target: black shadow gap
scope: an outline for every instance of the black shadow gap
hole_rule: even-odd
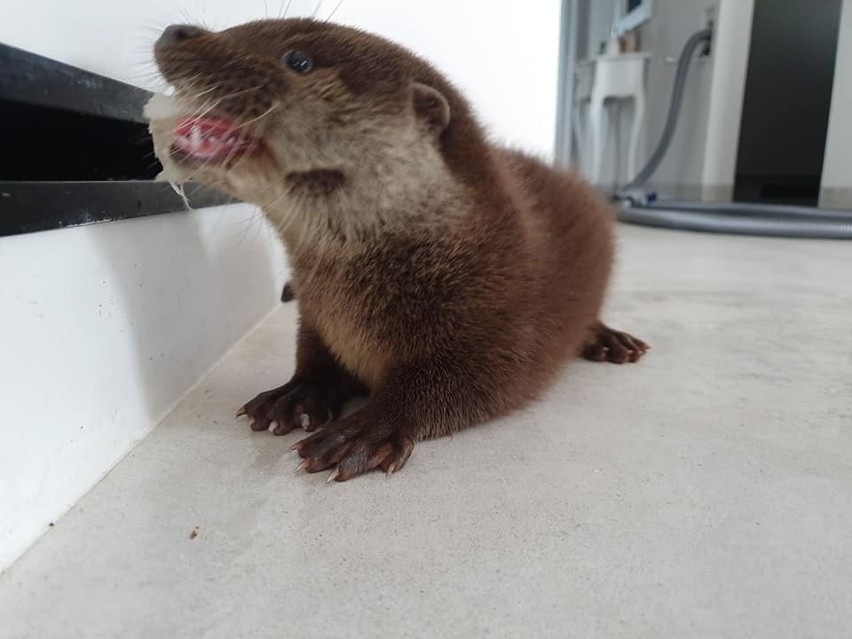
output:
[[[0,43],[0,120],[4,125],[4,138],[0,153],[0,236],[6,236],[187,210],[184,200],[166,183],[152,181],[162,167],[155,157],[142,110],[152,94],[145,90]],[[191,208],[201,208],[231,203],[234,199],[198,185],[187,185],[186,192]]]

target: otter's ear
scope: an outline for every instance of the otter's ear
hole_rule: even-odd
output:
[[[443,94],[435,89],[422,83],[415,82],[412,84],[413,104],[415,113],[418,119],[424,122],[436,135],[440,135],[449,124],[451,117],[450,106]]]

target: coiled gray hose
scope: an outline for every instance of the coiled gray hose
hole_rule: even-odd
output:
[[[619,221],[653,227],[726,234],[825,239],[852,239],[852,212],[804,207],[735,203],[662,202],[648,203],[636,201],[635,192],[645,185],[658,168],[670,146],[677,124],[690,62],[695,51],[700,45],[712,41],[712,31],[708,29],[694,33],[686,43],[679,57],[670,105],[662,135],[650,158],[631,182],[617,191],[614,197],[621,203],[618,214]]]

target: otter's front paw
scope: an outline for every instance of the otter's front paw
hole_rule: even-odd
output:
[[[292,380],[283,386],[261,393],[242,407],[237,413],[237,417],[244,415],[248,416],[252,430],[259,431],[268,430],[271,425],[274,435],[285,435],[298,426],[310,432],[339,416],[345,400],[336,388],[308,381]]]
[[[414,447],[414,438],[405,433],[403,429],[384,423],[380,420],[373,421],[356,413],[299,442],[292,447],[303,459],[300,468],[312,473],[335,467],[328,480],[346,481],[358,475],[378,469],[390,474],[399,470],[405,465]]]

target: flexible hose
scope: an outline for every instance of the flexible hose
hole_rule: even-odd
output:
[[[646,204],[644,208],[653,209],[669,209],[702,213],[717,213],[721,215],[740,216],[766,217],[770,209],[773,218],[798,219],[817,221],[835,221],[852,223],[852,211],[831,209],[821,209],[813,207],[789,205],[767,205],[741,202],[723,203],[683,201],[666,200],[665,202],[655,202]]]
[[[834,220],[828,217],[810,219],[743,215],[720,215],[716,207],[707,213],[664,208],[660,206],[650,207],[635,207],[627,206],[620,209],[618,219],[624,222],[650,227],[703,232],[774,237],[825,239],[852,239],[852,221]]]
[[[616,191],[615,199],[621,202],[617,218],[624,222],[659,228],[728,234],[823,239],[852,239],[852,212],[820,209],[809,207],[736,203],[667,202],[647,203],[647,194],[641,193],[637,199],[637,191],[643,187],[659,167],[670,145],[676,128],[683,97],[689,65],[696,48],[712,39],[712,31],[708,29],[694,33],[686,43],[679,57],[668,114],[661,138],[647,162],[630,183]]]
[[[676,129],[683,97],[690,61],[694,52],[698,46],[711,40],[712,32],[709,28],[694,33],[686,43],[679,57],[673,88],[672,98],[661,138],[648,161],[631,182],[619,191],[627,191],[641,187],[647,182],[657,169],[665,156]]]

